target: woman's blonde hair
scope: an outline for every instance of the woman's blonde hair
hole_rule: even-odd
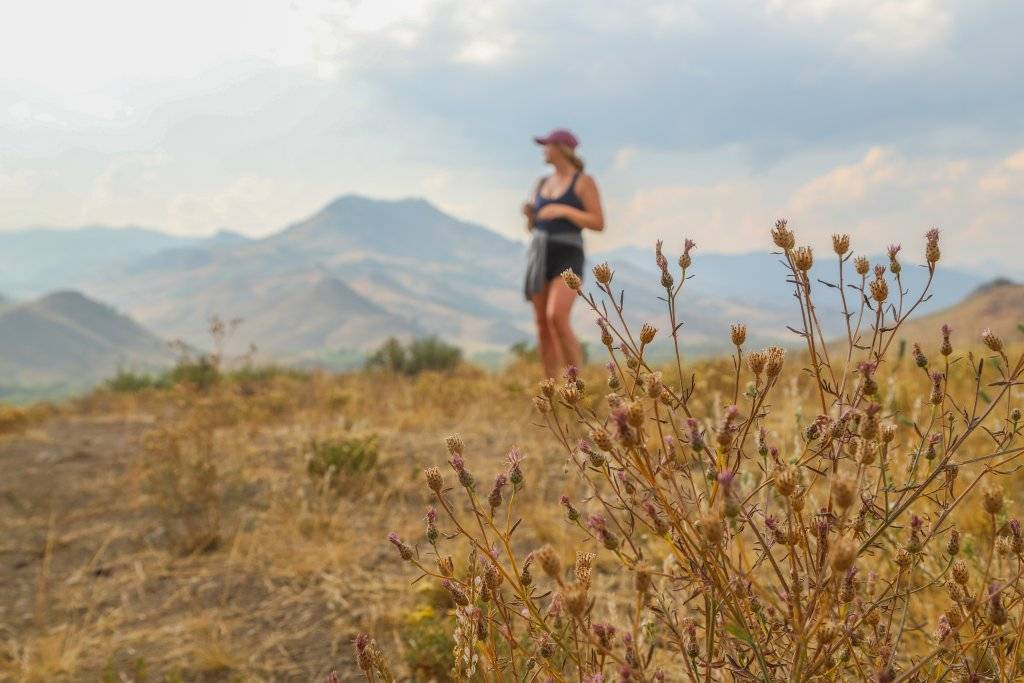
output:
[[[584,170],[584,160],[576,154],[575,150],[568,146],[563,144],[555,144],[557,148],[576,169],[581,172]]]

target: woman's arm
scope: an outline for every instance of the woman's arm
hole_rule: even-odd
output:
[[[521,209],[522,213],[526,219],[526,225],[528,232],[532,232],[535,226],[538,216],[533,202],[523,202]],[[543,184],[545,179],[541,178],[537,183],[534,191],[534,195],[538,194],[540,189]]]
[[[582,210],[562,204],[548,204],[541,209],[537,217],[546,220],[561,218],[566,218],[581,228],[602,231],[604,227],[604,219],[599,192],[596,183],[590,175],[582,175],[577,181],[577,193],[583,205]]]

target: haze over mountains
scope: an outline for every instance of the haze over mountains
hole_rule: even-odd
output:
[[[109,357],[119,356],[128,366],[166,362],[166,354],[152,352],[153,339],[179,339],[197,348],[208,346],[208,319],[213,315],[244,320],[235,339],[239,349],[255,342],[265,359],[316,364],[345,351],[367,350],[391,335],[411,337],[435,334],[470,351],[505,350],[514,342],[532,339],[532,314],[521,293],[525,246],[483,227],[455,219],[422,199],[384,201],[346,194],[309,217],[261,240],[225,233],[209,238],[182,238],[144,229],[89,228],[71,231],[35,229],[0,235],[0,293],[20,300],[59,288],[74,288],[91,299],[63,300],[62,321],[76,305],[90,312],[109,304],[138,322],[134,335],[115,334],[107,346],[95,339],[107,339],[96,325],[122,329],[126,321],[96,314],[88,317],[92,343],[110,351],[98,355],[76,354],[82,325],[50,336],[67,340],[66,358],[79,358],[78,363],[53,361],[51,376],[98,377],[110,371]],[[682,306],[684,348],[691,354],[718,352],[727,344],[729,323],[743,321],[751,331],[751,343],[792,343],[793,335],[785,329],[799,318],[782,267],[771,253],[727,255],[697,251]],[[668,327],[652,250],[631,247],[591,256],[588,265],[607,258],[616,271],[615,285],[626,290],[627,309],[635,321],[649,320],[665,331]],[[921,312],[934,311],[953,304],[983,281],[977,274],[941,267],[934,295]],[[12,345],[27,338],[11,331],[29,315],[39,330],[50,310],[44,301],[5,307],[14,317],[0,317],[0,336]],[[915,253],[904,257],[904,278],[915,290],[923,281],[923,270],[913,266]],[[593,313],[577,305],[577,319],[584,338],[595,339]],[[12,347],[0,347],[0,366],[11,372],[23,357]],[[842,322],[824,300],[819,305],[831,326]],[[819,267],[816,274],[825,280],[833,276],[833,268]],[[830,253],[818,256],[820,265],[835,258]],[[682,236],[667,236],[666,245],[682,241]]]
[[[125,316],[74,291],[59,291],[30,302],[4,306],[0,313],[0,385],[18,384],[22,386],[72,384],[83,387],[113,375],[121,364],[129,364],[138,371],[150,371],[165,367],[173,361],[173,355],[167,343]]]

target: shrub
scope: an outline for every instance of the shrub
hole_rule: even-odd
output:
[[[309,442],[307,449],[307,470],[310,475],[319,479],[327,477],[332,483],[342,477],[347,477],[364,475],[374,470],[378,462],[378,443],[376,434],[363,436],[345,435],[331,438],[313,439]]]
[[[167,375],[167,380],[170,384],[187,386],[197,391],[206,392],[221,380],[221,372],[214,356],[204,354],[194,358],[190,357],[182,357]]]
[[[0,435],[7,434],[14,434],[22,432],[27,429],[30,422],[28,413],[23,409],[13,406],[0,403]]]
[[[143,446],[149,458],[146,485],[155,502],[171,541],[177,551],[184,554],[211,550],[220,543],[223,492],[215,456],[214,425],[207,421],[207,417],[217,417],[200,409],[180,423],[152,430],[144,436]]]
[[[425,371],[439,371],[446,372],[454,370],[462,361],[462,351],[458,347],[448,344],[435,336],[413,340],[405,347],[397,338],[389,338],[368,357],[365,365],[366,369],[381,369],[398,374],[415,375]]]
[[[135,393],[154,388],[162,388],[168,385],[166,377],[156,377],[152,375],[124,369],[119,369],[114,376],[106,380],[105,386],[108,390],[120,393]]]
[[[815,257],[781,220],[772,232],[798,307],[803,370],[781,386],[787,354],[781,347],[749,350],[744,325],[734,325],[730,391],[725,397],[703,395],[702,383],[684,369],[678,347],[679,301],[695,245],[687,241],[674,270],[658,244],[656,251],[675,363],[661,372],[645,356],[659,331],[649,324],[630,330],[606,263],[593,269],[599,295],[584,292],[571,272],[565,281],[596,314],[608,360],[607,388],[586,384],[572,367],[561,382],[543,381],[533,404],[578,478],[583,494],[557,502],[581,543],[575,547],[537,546],[528,539],[514,507],[531,478],[517,449],[489,485],[457,436],[447,439],[449,478],[433,466],[424,475],[436,508],[427,513],[426,540],[415,547],[392,533],[388,539],[411,570],[438,583],[454,601],[455,679],[662,680],[666,673],[690,680],[1012,680],[1024,672],[1020,637],[1024,608],[1022,525],[1011,514],[1000,483],[1021,453],[1021,415],[1013,389],[1024,376],[1024,355],[1010,359],[1001,338],[982,331],[986,359],[954,349],[952,331],[944,326],[931,355],[913,346],[914,370],[897,378],[892,343],[907,318],[927,296],[940,256],[937,230],[927,234],[924,258],[929,282],[912,298],[902,283],[899,247],[891,247],[887,265],[851,255],[848,236],[833,237],[834,283],[810,276]],[[848,325],[840,344],[823,338],[818,318],[819,294],[831,291]],[[366,635],[357,640],[357,661],[369,679],[390,676],[379,647]],[[797,414],[774,414],[779,390],[797,395]],[[796,420],[801,429],[795,442],[781,441],[773,430]],[[914,405],[902,408],[893,398],[897,391],[913,392]],[[980,518],[972,539],[957,525]],[[588,399],[611,390],[599,404]]]

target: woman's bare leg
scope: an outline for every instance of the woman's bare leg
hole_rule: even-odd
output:
[[[538,350],[544,369],[546,377],[556,377],[561,363],[561,351],[550,324],[548,315],[550,283],[544,291],[532,297],[538,334]]]
[[[580,366],[582,362],[582,356],[579,342],[571,328],[570,321],[571,308],[577,296],[576,292],[570,289],[561,278],[556,278],[548,285],[547,306],[547,320],[561,351],[559,370],[568,365]]]

